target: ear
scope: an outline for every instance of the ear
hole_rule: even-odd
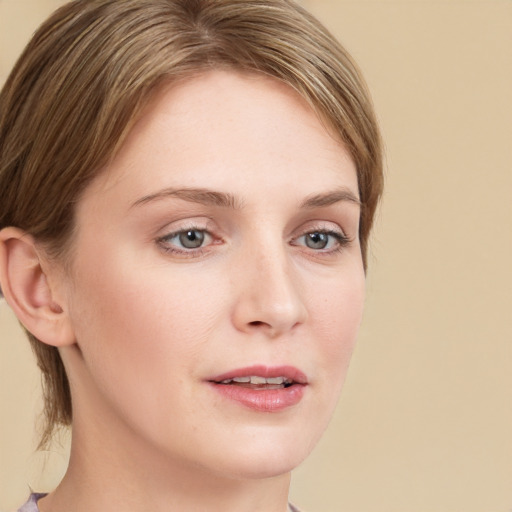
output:
[[[47,275],[43,269],[52,266],[45,262],[38,251],[33,237],[18,228],[8,227],[0,230],[0,280],[1,288],[5,298],[24,327],[38,339],[46,344],[59,347],[73,344],[75,339],[71,323],[66,311],[63,299],[56,297],[56,291],[50,284],[58,283],[56,270],[54,276]]]

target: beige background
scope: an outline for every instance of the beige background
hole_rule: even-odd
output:
[[[361,65],[372,89],[387,145],[387,188],[374,239],[365,320],[346,387],[332,425],[314,455],[296,473],[292,493],[294,500],[312,512],[508,512],[512,510],[512,26],[512,0],[384,0],[378,1],[310,0],[305,2],[341,39]],[[40,476],[45,457],[35,453],[33,424],[39,401],[39,378],[27,346],[6,304],[0,304],[0,510],[12,509],[25,499],[29,485],[38,489],[55,485],[65,463],[65,450],[56,448],[49,456],[44,478]],[[56,0],[0,0],[0,84],[36,25],[62,1]]]

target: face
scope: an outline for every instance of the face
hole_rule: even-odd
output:
[[[77,207],[77,226],[71,270],[66,281],[67,310],[76,338],[74,357],[64,354],[74,393],[74,428],[107,430],[149,454],[157,454],[171,461],[223,475],[257,477],[283,474],[299,464],[314,446],[331,417],[345,376],[362,313],[364,277],[358,234],[359,213],[357,178],[354,164],[346,149],[327,130],[310,108],[289,87],[262,76],[214,71],[159,92],[113,162],[89,187]]]

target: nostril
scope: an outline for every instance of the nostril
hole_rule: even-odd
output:
[[[265,325],[265,323],[261,321],[253,321],[248,324],[256,327],[258,327],[264,325]]]

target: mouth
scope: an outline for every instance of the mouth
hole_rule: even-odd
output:
[[[238,404],[260,412],[278,412],[297,404],[301,401],[308,382],[306,375],[296,368],[289,366],[273,367],[257,366],[247,368],[237,369],[208,380],[210,385],[225,398]]]
[[[232,379],[226,379],[217,383],[223,385],[231,385],[238,386],[250,389],[260,390],[269,389],[286,389],[294,384],[293,380],[282,376],[266,378],[259,376],[247,376],[245,377],[235,377]]]

